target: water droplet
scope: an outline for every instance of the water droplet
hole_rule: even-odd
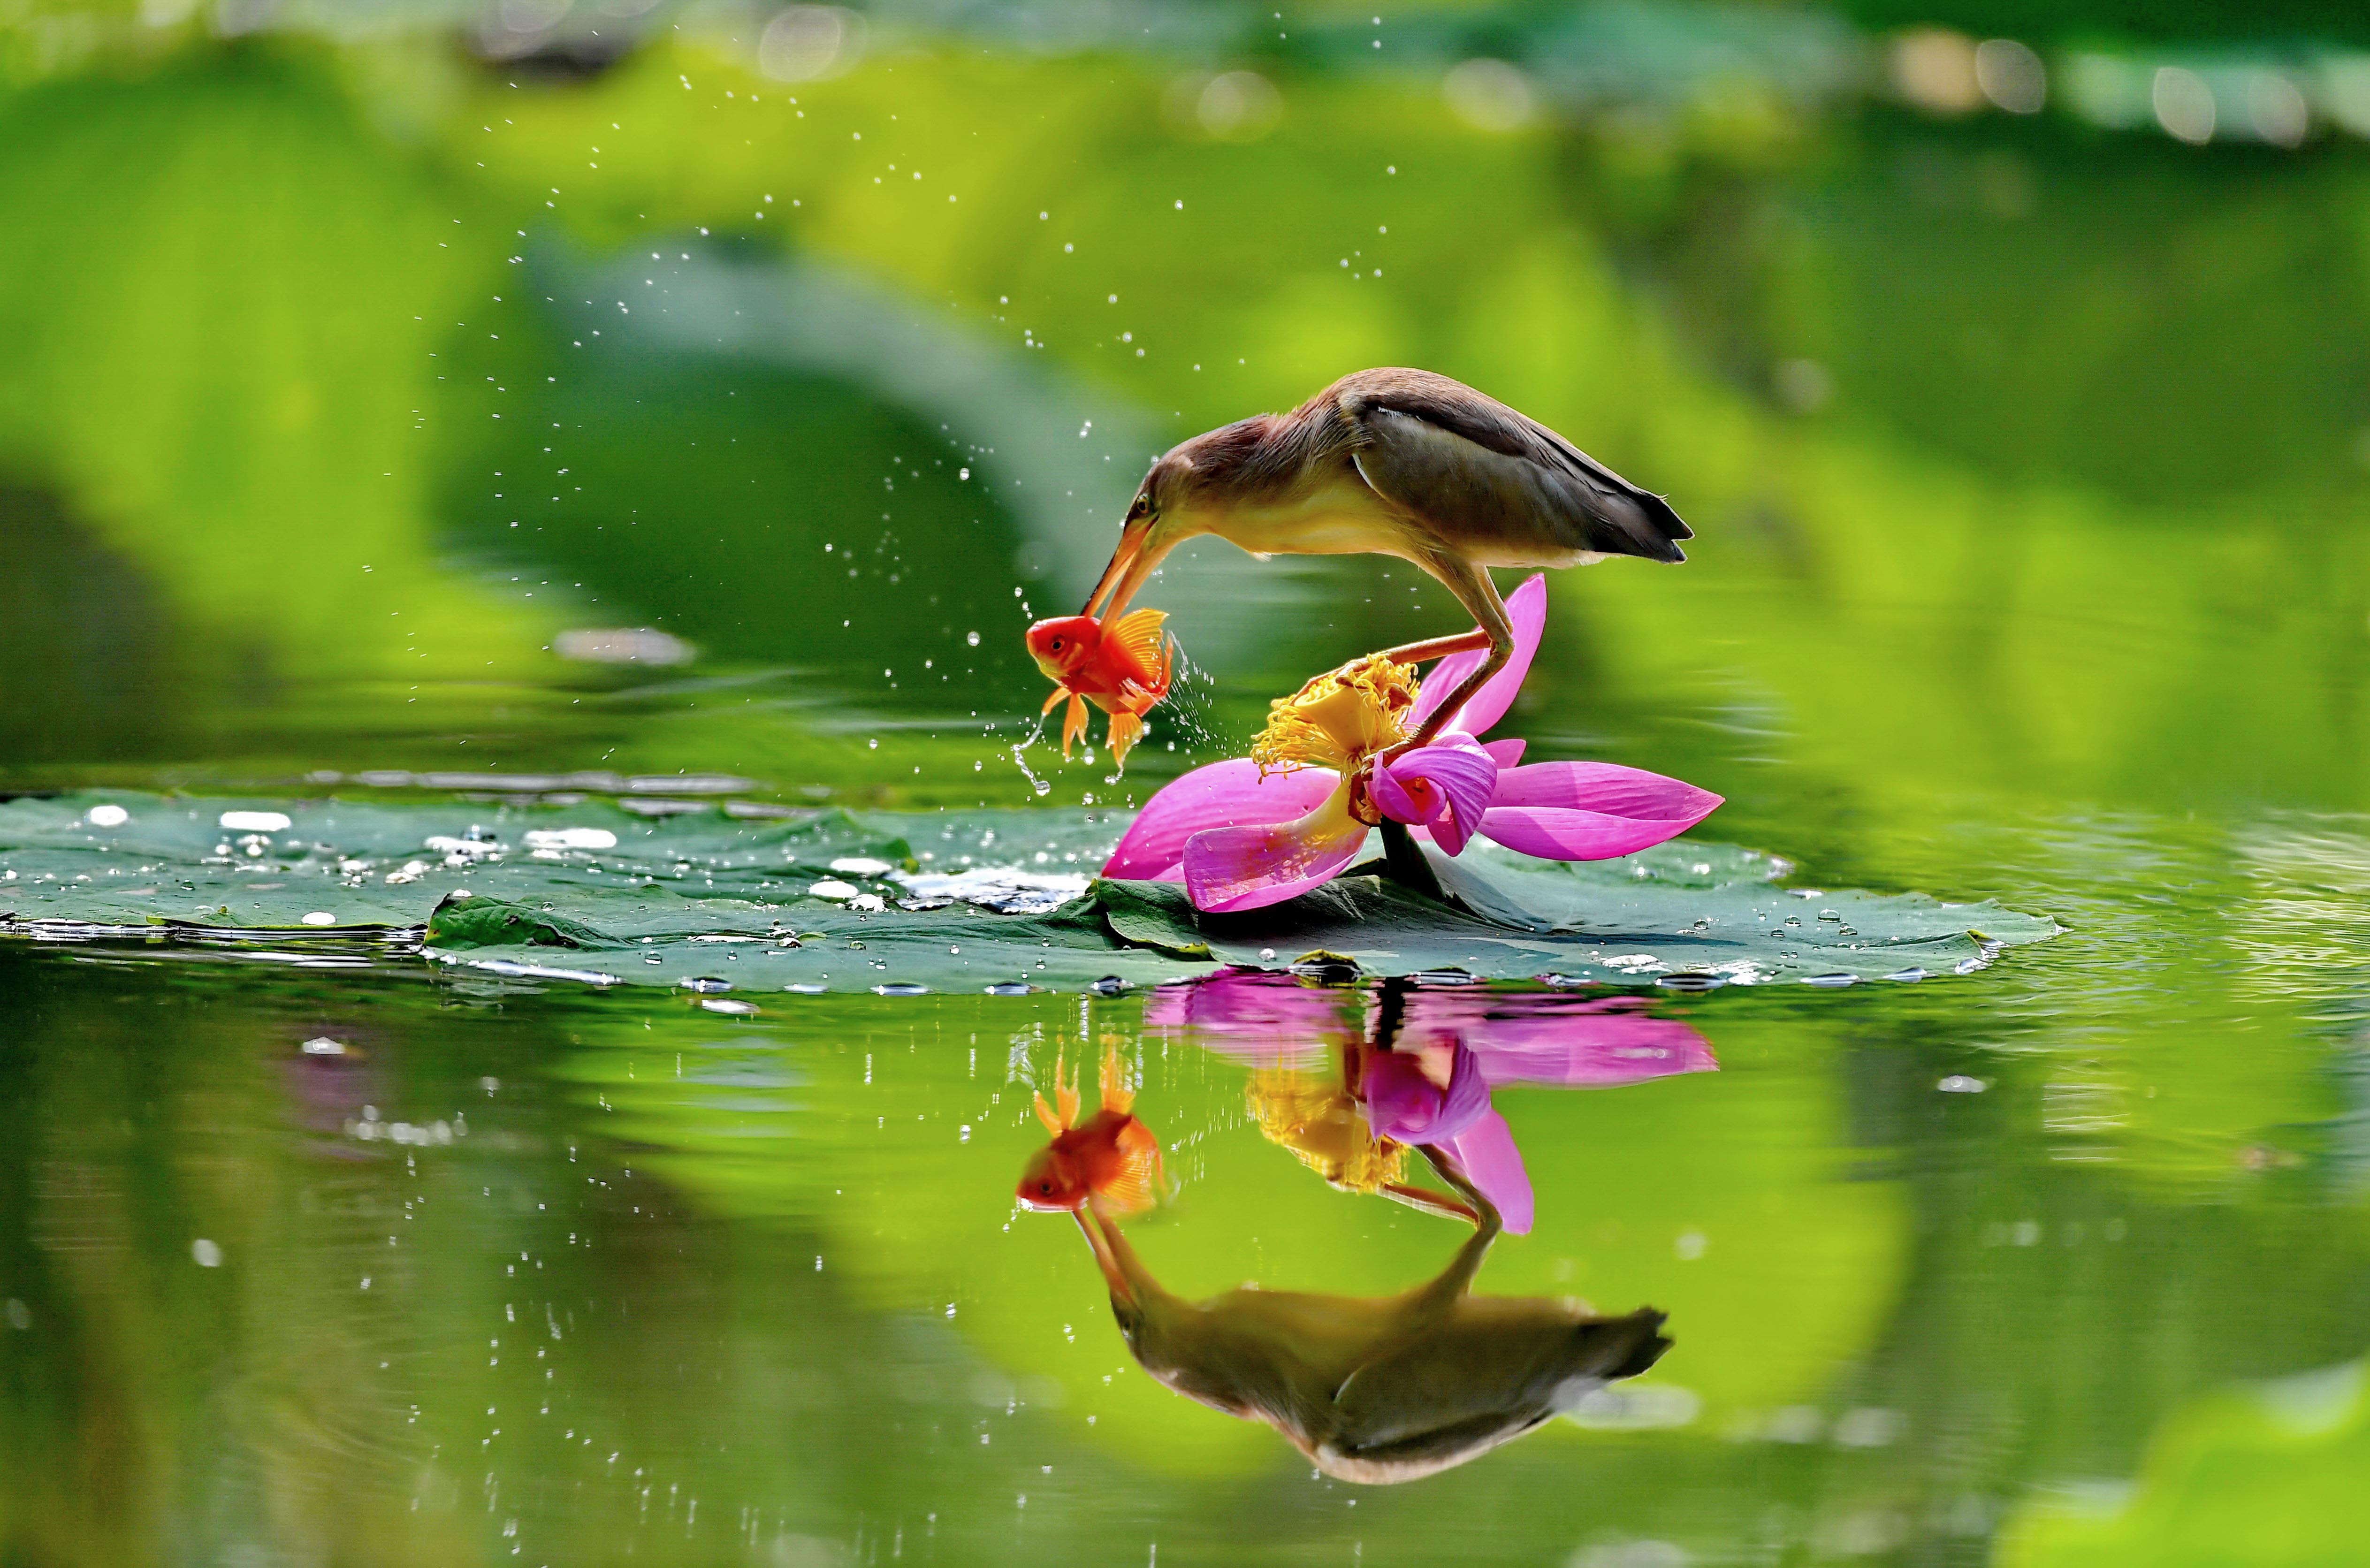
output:
[[[276,812],[233,811],[222,813],[218,820],[223,828],[244,832],[269,833],[283,831],[291,825],[291,817]]]
[[[1262,962],[1272,962],[1277,956],[1276,949],[1271,948],[1262,948],[1260,951],[1260,957]]]
[[[974,648],[980,646],[982,639],[979,631],[973,630],[967,633],[965,639],[967,645]],[[965,470],[966,475],[969,470]]]
[[[1936,1086],[1939,1091],[1951,1093],[1982,1093],[1989,1087],[1985,1080],[1966,1075],[1950,1075],[1940,1079]]]
[[[1847,973],[1832,973],[1803,977],[1801,984],[1824,987],[1844,987],[1857,983],[1857,976]]]
[[[86,814],[85,820],[93,826],[105,827],[120,826],[129,821],[131,815],[126,809],[120,805],[109,803],[93,806]]]
[[[194,1262],[200,1266],[209,1268],[218,1267],[223,1262],[223,1251],[220,1246],[211,1239],[201,1238],[194,1240],[191,1245],[191,1254]]]
[[[731,983],[718,977],[708,976],[685,977],[678,982],[679,987],[696,993],[704,994],[728,992],[733,988]]]
[[[913,983],[886,982],[871,987],[875,993],[881,996],[903,997],[921,996],[929,994],[929,987]]]

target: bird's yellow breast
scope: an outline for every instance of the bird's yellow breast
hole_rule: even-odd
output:
[[[1352,471],[1274,500],[1201,503],[1191,520],[1206,530],[1254,554],[1403,553],[1409,528],[1404,521]]]

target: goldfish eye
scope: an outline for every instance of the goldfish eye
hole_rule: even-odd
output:
[[[1058,651],[1062,650],[1064,644],[1063,639],[1057,637],[1050,640],[1049,646],[1052,651]]]

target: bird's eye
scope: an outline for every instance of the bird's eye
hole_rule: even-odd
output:
[[[1150,509],[1148,499],[1141,494],[1133,501],[1131,510],[1131,516],[1142,516],[1147,514]]]

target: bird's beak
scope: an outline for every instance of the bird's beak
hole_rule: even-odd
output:
[[[1150,516],[1128,521],[1110,562],[1081,613],[1109,620],[1121,615],[1144,582],[1173,546],[1168,542],[1153,543],[1158,518]]]
[[[1137,1305],[1135,1292],[1110,1244],[1098,1229],[1098,1225],[1106,1224],[1098,1209],[1091,1223],[1087,1211],[1094,1205],[1092,1198],[1074,1213],[1077,1225],[1088,1242],[1115,1300],[1124,1301],[1130,1308]]]

